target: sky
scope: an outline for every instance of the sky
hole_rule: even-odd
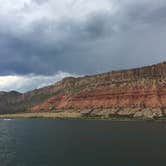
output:
[[[51,84],[58,81],[67,76],[72,76],[87,75],[121,69],[131,68],[158,63],[166,60],[166,51],[165,47],[166,39],[166,0],[87,0],[0,0],[0,87],[0,91],[6,91],[15,90],[23,92]]]

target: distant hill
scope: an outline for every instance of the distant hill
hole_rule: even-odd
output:
[[[0,92],[0,113],[2,114],[6,113],[29,112],[55,112],[59,111],[80,112],[86,115],[97,116],[120,116],[139,117],[143,116],[148,117],[157,117],[166,116],[166,62],[140,68],[126,70],[114,71],[106,73],[76,78],[70,77],[64,79],[50,86],[38,89],[22,94],[14,91],[10,92]]]

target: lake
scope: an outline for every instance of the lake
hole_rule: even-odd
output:
[[[0,166],[108,166],[166,166],[166,123],[162,122],[118,122],[95,120],[69,120],[23,119],[17,119],[13,120],[0,120]]]

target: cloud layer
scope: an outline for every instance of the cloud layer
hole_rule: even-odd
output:
[[[155,63],[166,60],[166,52],[165,48],[166,38],[166,0],[107,0],[34,0],[0,0],[0,75],[28,75],[31,73],[44,76],[51,75],[58,71],[66,71],[70,73],[89,74],[118,69],[135,67]]]
[[[49,85],[56,83],[58,81],[62,80],[63,78],[72,76],[74,77],[78,77],[78,75],[59,71],[55,74],[50,76],[41,75],[37,75],[31,74],[22,76],[18,75],[12,75],[4,76],[0,76],[0,90],[3,91],[10,91],[15,90],[20,92],[24,92],[29,91],[35,89],[36,89]]]

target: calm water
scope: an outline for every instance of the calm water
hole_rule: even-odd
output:
[[[0,120],[0,166],[106,166],[104,165],[114,166],[166,166],[166,123],[138,122],[121,122],[99,121],[64,120],[45,120],[35,119],[33,120]]]

